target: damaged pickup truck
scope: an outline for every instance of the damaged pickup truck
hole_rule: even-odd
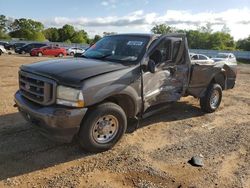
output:
[[[44,135],[61,141],[70,142],[74,137],[78,138],[81,146],[88,151],[97,152],[110,149],[121,139],[129,126],[138,126],[139,120],[151,113],[178,100],[182,97],[190,95],[200,99],[200,105],[202,110],[209,113],[213,112],[219,107],[222,97],[222,91],[234,87],[236,79],[236,64],[223,62],[212,63],[192,64],[190,60],[187,41],[184,34],[159,35],[145,34],[119,34],[121,35],[106,36],[83,53],[82,57],[51,60],[21,66],[19,73],[19,83],[20,87],[15,96],[16,105],[25,118],[40,130]]]

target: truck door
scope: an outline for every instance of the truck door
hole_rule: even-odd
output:
[[[155,105],[163,103],[175,101],[179,100],[181,96],[185,93],[188,85],[189,71],[191,62],[189,56],[185,38],[163,37],[160,41],[156,43],[152,50],[148,52],[148,60],[153,60],[156,66],[155,73],[151,73],[147,71],[143,73],[143,87],[144,107],[144,111],[149,107]]]

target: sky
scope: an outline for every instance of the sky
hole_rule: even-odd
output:
[[[83,29],[87,31],[92,38],[96,33],[101,35],[104,31],[108,32],[129,33],[149,33],[151,28],[156,24],[160,24],[165,23],[171,26],[181,29],[194,29],[206,25],[209,21],[213,26],[213,31],[219,31],[225,24],[229,28],[231,33],[236,40],[250,36],[250,0],[229,0],[225,1],[215,0],[144,0],[71,0],[44,0],[40,1],[28,0],[0,0],[0,13],[11,18],[30,18],[42,22],[47,27],[60,27],[66,24],[72,24],[77,29]]]

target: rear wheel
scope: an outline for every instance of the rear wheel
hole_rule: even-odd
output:
[[[65,55],[63,53],[59,53],[58,56],[59,57],[63,57]]]
[[[74,56],[74,52],[71,52],[70,55],[73,56]]]
[[[0,57],[2,54],[2,50],[0,50]]]
[[[87,116],[83,123],[79,132],[79,142],[83,149],[92,152],[99,152],[107,150],[113,147],[121,138],[124,134],[126,130],[127,126],[127,119],[125,113],[121,107],[113,103],[103,103],[90,111]]]
[[[37,56],[40,57],[44,55],[40,52],[38,52]]]
[[[200,98],[200,105],[202,110],[206,112],[211,113],[217,110],[217,109],[220,105],[222,97],[222,89],[220,85],[218,84],[211,84],[208,88],[206,93],[204,97]]]

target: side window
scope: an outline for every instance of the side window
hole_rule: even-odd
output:
[[[193,55],[191,59],[192,60],[198,60],[198,55]]]
[[[169,60],[171,60],[171,42],[168,40],[163,40],[154,51],[150,56],[150,59],[154,60],[156,64],[159,64],[165,62]]]
[[[176,60],[180,47],[181,43],[181,41],[178,41],[174,43],[173,50],[173,60]]]
[[[202,60],[207,60],[207,58],[205,56],[201,55],[199,55],[199,59]]]

